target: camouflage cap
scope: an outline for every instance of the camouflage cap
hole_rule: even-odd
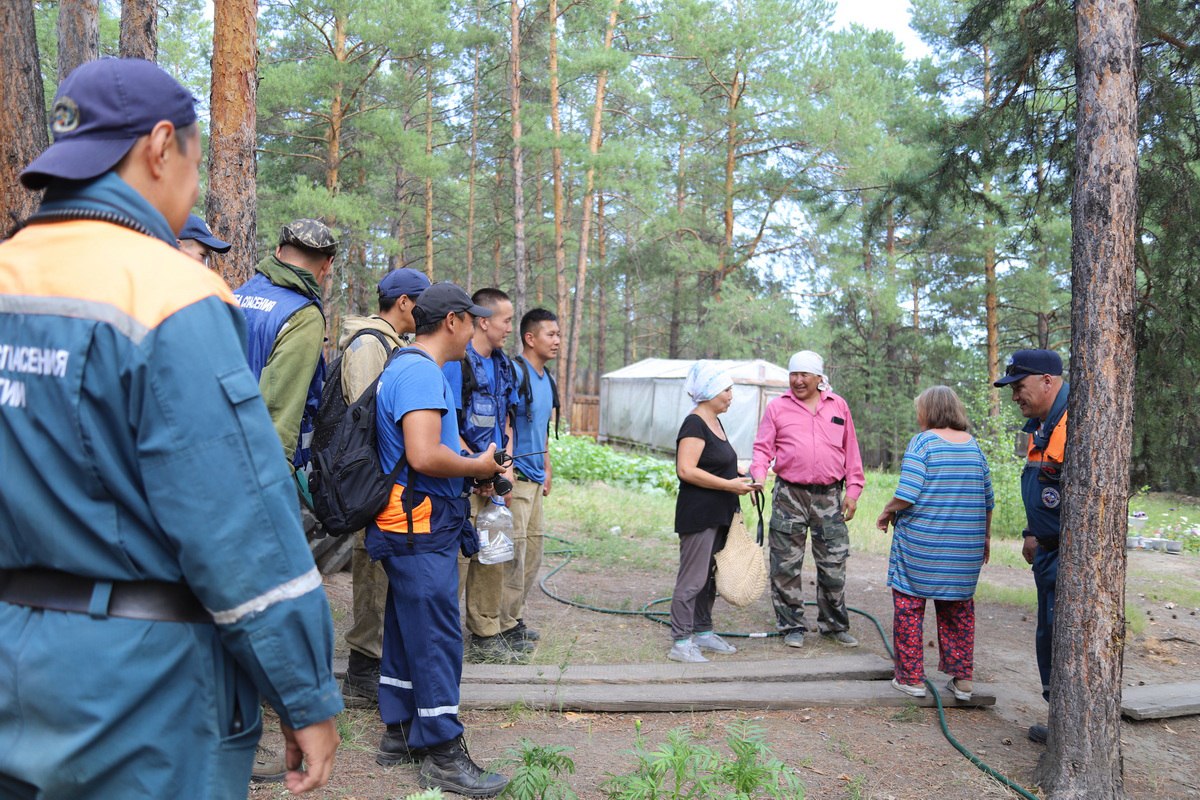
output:
[[[279,245],[291,245],[304,249],[320,253],[327,256],[332,256],[336,254],[338,242],[329,227],[319,220],[311,219],[298,219],[284,226],[281,231]]]

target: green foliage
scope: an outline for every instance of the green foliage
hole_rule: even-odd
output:
[[[611,485],[625,486],[649,495],[672,495],[677,492],[678,482],[673,464],[660,458],[622,453],[611,448],[597,444],[589,438],[569,435],[550,440],[554,479],[581,482],[603,481]]]
[[[506,763],[515,767],[508,784],[501,797],[517,800],[574,800],[577,796],[570,787],[565,777],[574,773],[575,765],[569,754],[574,748],[556,745],[540,746],[523,737],[516,748],[509,751],[510,756]]]
[[[609,800],[666,800],[670,798],[734,798],[738,799],[765,798],[800,800],[804,797],[804,786],[794,769],[775,758],[765,740],[763,729],[748,722],[737,722],[730,727],[725,743],[732,756],[727,756],[714,748],[698,743],[691,732],[679,727],[668,732],[666,742],[651,750],[639,732],[632,752],[636,764],[631,772],[610,776],[600,787]]]

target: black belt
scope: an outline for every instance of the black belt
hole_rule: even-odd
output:
[[[844,484],[844,479],[828,484],[802,483],[795,483],[781,479],[784,483],[808,492],[827,492],[831,490],[839,490],[843,488]]]
[[[1060,537],[1054,536],[1056,537],[1035,537],[1039,545],[1045,550],[1049,552],[1055,551],[1059,549],[1060,541]]]
[[[539,482],[532,479],[524,475],[518,470],[514,468],[514,475],[517,481],[528,482],[538,484]]]
[[[186,584],[157,581],[102,581],[50,569],[29,568],[0,570],[0,601],[29,607],[91,615],[98,618],[108,616],[145,620],[196,623],[212,623],[212,617]]]

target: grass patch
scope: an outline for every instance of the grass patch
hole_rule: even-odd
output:
[[[1037,608],[1037,597],[1036,588],[1031,585],[1027,587],[1015,587],[999,585],[981,579],[977,585],[975,596],[976,601],[996,603],[1034,610]]]
[[[1143,592],[1147,600],[1158,602],[1172,602],[1179,606],[1193,608],[1200,607],[1200,588],[1193,579],[1185,579],[1174,576],[1163,578],[1154,575],[1152,585],[1147,586]]]
[[[1135,605],[1130,604],[1127,600],[1125,607],[1126,626],[1130,635],[1138,636],[1143,635],[1146,630],[1148,622],[1147,616],[1143,610]]]

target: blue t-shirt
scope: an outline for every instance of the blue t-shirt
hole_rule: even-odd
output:
[[[410,411],[436,409],[442,416],[440,441],[453,452],[459,453],[459,432],[456,414],[447,412],[455,408],[454,397],[451,387],[434,361],[419,350],[420,355],[403,354],[394,358],[383,372],[377,392],[377,432],[381,466],[390,472],[403,454],[405,449],[402,419]],[[463,478],[435,478],[414,471],[413,488],[422,493],[445,498],[458,498],[463,492]],[[397,478],[397,484],[407,486],[408,470],[402,469]]]
[[[512,391],[511,402],[514,408],[514,436],[513,453],[518,454],[547,450],[549,426],[553,409],[553,392],[548,371],[544,368],[541,375],[521,355],[514,359],[515,386]],[[515,467],[521,474],[537,483],[545,483],[544,454],[514,459]],[[523,372],[527,374],[533,402],[527,404],[520,391]]]

